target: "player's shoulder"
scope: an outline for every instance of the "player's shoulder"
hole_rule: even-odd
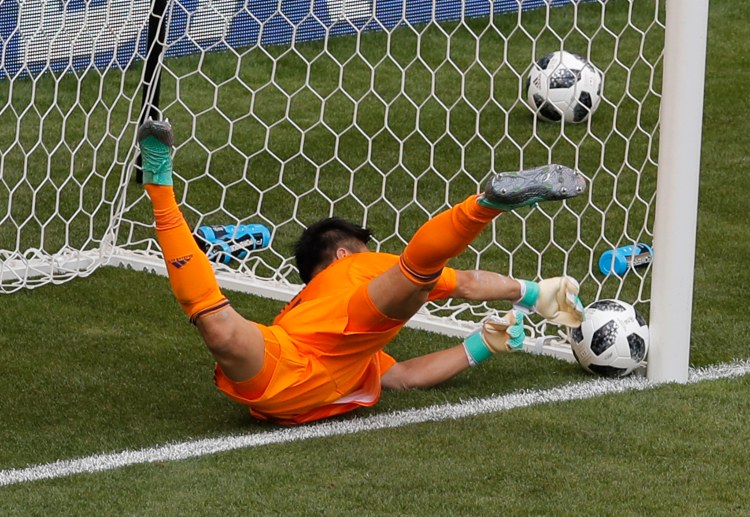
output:
[[[336,261],[321,272],[319,281],[327,283],[331,282],[340,283],[357,283],[368,280],[377,276],[391,267],[398,262],[398,256],[392,254],[380,252],[358,252]],[[313,282],[318,278],[316,277]]]
[[[390,253],[371,251],[355,253],[348,257],[357,262],[379,264],[391,264],[398,261],[398,256]]]

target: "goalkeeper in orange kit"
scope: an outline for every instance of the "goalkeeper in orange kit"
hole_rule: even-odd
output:
[[[305,423],[377,403],[382,388],[399,389],[432,387],[491,357],[495,353],[523,347],[523,314],[534,311],[551,322],[574,327],[581,324],[582,311],[577,282],[570,277],[557,277],[535,282],[515,279],[489,271],[461,271],[446,267],[447,262],[465,249],[487,224],[503,212],[545,201],[560,200],[576,196],[585,190],[585,179],[574,170],[555,164],[516,173],[493,174],[482,195],[473,195],[423,224],[399,256],[368,251],[369,229],[332,216],[308,227],[296,243],[295,259],[305,286],[269,325],[248,320],[235,311],[218,287],[210,262],[198,246],[177,205],[172,185],[172,129],[168,121],[148,121],[139,128],[138,139],[142,156],[144,185],[153,204],[157,237],[164,255],[172,291],[216,360],[215,383],[230,398],[247,406],[254,417],[287,425]],[[475,301],[508,300],[516,309],[480,325],[479,330],[454,347],[398,362],[382,350],[426,301],[456,297]]]

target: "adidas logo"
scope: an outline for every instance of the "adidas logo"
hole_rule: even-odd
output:
[[[185,265],[191,260],[193,255],[187,255],[189,256],[180,257],[173,259],[169,260],[169,263],[176,268],[179,269]]]

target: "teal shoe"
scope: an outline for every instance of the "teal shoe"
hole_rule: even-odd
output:
[[[541,201],[552,201],[568,199],[582,194],[586,189],[586,182],[584,176],[579,172],[561,165],[552,164],[517,172],[506,172],[494,174],[487,183],[483,194],[479,197],[478,202],[482,206],[505,211],[527,206],[532,206]]]
[[[173,186],[171,150],[173,145],[173,135],[171,126],[168,121],[162,121],[148,120],[138,128],[137,138],[141,151],[141,158],[144,184],[166,185]]]

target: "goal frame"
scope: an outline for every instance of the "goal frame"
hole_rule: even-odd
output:
[[[649,318],[650,347],[644,366],[649,380],[656,382],[686,382],[688,378],[693,294],[704,87],[708,21],[708,0],[699,0],[689,3],[672,0],[666,2],[665,47],[664,51],[663,94],[660,112],[660,137],[654,234],[654,246],[657,250],[653,257],[651,299]],[[288,302],[298,290],[298,286],[239,275],[229,270],[216,272],[221,287]],[[417,313],[407,326],[460,338],[469,334],[476,325],[469,322]],[[524,351],[550,356],[575,363],[571,349],[559,335],[535,336],[524,343]],[[112,255],[111,264],[126,267],[134,267],[166,276],[166,268],[156,259],[136,256],[122,249]],[[144,113],[157,113],[153,100],[158,105],[159,82],[157,68],[153,65],[146,72],[145,84],[154,88],[144,88]],[[166,0],[154,0],[154,13],[151,18],[150,31],[154,37],[151,44],[157,53],[149,53],[149,62],[155,62],[163,47],[163,28],[155,33],[152,24],[164,15]]]
[[[659,122],[659,153],[654,225],[654,255],[651,267],[650,340],[647,375],[654,382],[686,382],[689,362],[700,166],[700,158],[708,16],[708,0],[698,0],[688,3],[675,0],[667,0],[663,68],[663,83]],[[22,278],[39,278],[28,283],[27,287],[58,281],[57,276],[85,276],[101,265],[132,268],[166,276],[166,269],[158,256],[118,247],[116,230],[107,232],[99,249],[84,251],[65,249],[51,257],[24,256],[24,260],[12,259],[0,264],[0,280]],[[149,51],[143,77],[142,107],[138,119],[159,115],[159,71],[165,39],[164,23],[167,0],[154,0],[149,21]],[[300,287],[286,283],[249,277],[228,268],[217,267],[217,279],[224,288],[284,301],[290,300]],[[410,326],[463,338],[475,324],[454,318],[440,318],[421,312],[410,322]],[[525,350],[574,361],[571,350],[555,336],[534,336],[525,343]],[[117,208],[113,209],[113,216],[123,213],[126,201],[123,195]]]
[[[693,298],[703,107],[708,21],[708,0],[698,0],[687,2],[674,0],[666,2],[666,18],[663,85],[660,121],[660,138],[655,220],[654,225],[654,250],[649,326],[650,342],[647,375],[652,382],[686,382],[688,377]]]

